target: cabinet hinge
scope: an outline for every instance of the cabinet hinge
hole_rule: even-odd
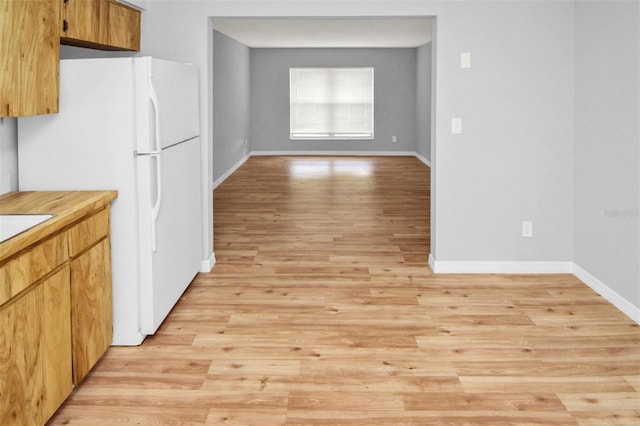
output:
[[[68,29],[68,22],[67,20],[63,20],[63,32],[66,32]]]

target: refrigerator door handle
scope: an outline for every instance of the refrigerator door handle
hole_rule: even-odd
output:
[[[157,197],[152,209],[152,224],[151,228],[152,246],[152,251],[156,253],[157,245],[156,243],[157,239],[157,223],[162,196],[161,163],[161,159],[160,124],[160,119],[159,104],[156,91],[152,83],[152,79],[151,60],[148,63],[148,75],[150,76],[148,81],[149,87],[149,97],[154,110],[155,150],[150,149],[149,156],[156,158],[156,173]]]
[[[152,208],[151,217],[152,215],[151,231],[151,235],[152,251],[156,253],[156,246],[157,222],[159,214],[160,206],[162,198],[162,190],[161,167],[161,160],[160,151],[155,151],[148,154],[151,158],[152,157],[156,159],[156,174],[157,194],[155,202]]]
[[[155,88],[153,87],[152,80],[153,78],[151,72],[151,62],[149,62],[149,98],[151,101],[151,105],[153,105],[153,121],[155,133],[155,152],[159,152],[163,148],[160,144],[160,105],[158,102],[158,95]],[[154,152],[150,146],[149,148],[150,153]]]

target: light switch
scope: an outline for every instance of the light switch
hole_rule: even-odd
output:
[[[451,130],[452,134],[461,134],[462,132],[462,119],[460,118],[452,118],[451,123]]]
[[[472,68],[471,67],[471,61],[470,52],[461,52],[460,57],[460,67],[464,69]]]

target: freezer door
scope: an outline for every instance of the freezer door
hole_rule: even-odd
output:
[[[140,235],[139,240],[140,274],[141,332],[148,335],[155,332],[200,269],[202,227],[200,193],[200,138],[195,138],[166,149],[159,155],[138,155],[139,207]]]
[[[138,108],[143,120],[148,121],[149,129],[149,137],[139,137],[137,150],[141,153],[155,152],[194,137],[200,135],[198,74],[197,69],[194,65],[143,57],[136,60],[137,91],[138,97],[143,99],[136,99],[142,106]],[[148,95],[148,99],[142,98]]]

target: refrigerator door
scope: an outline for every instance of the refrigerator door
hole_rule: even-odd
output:
[[[143,334],[153,334],[157,329],[199,270],[200,264],[202,226],[200,196],[200,138],[195,138],[166,149],[159,155],[137,155],[140,233],[139,239],[141,330]],[[153,207],[159,205],[157,219],[153,220]]]
[[[200,135],[199,111],[198,72],[194,65],[179,63],[147,57],[136,58],[137,94],[137,101],[144,103],[137,108],[143,112],[142,120],[148,120],[149,126],[149,135],[139,135],[137,149],[138,153],[152,153]]]

